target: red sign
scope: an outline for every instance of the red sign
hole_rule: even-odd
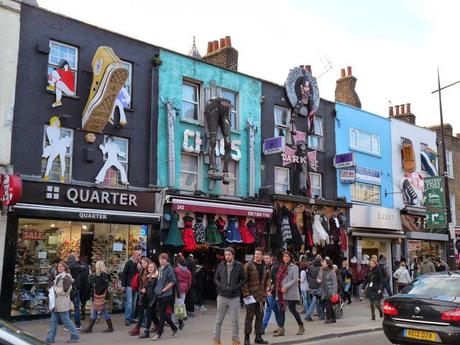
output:
[[[44,238],[44,233],[39,231],[31,230],[25,230],[22,232],[23,236],[23,240],[43,240]]]
[[[0,175],[0,202],[5,206],[13,205],[17,203],[21,197],[22,193],[22,182],[21,178],[17,175]]]

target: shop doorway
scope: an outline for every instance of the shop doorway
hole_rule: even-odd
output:
[[[81,258],[85,258],[87,262],[91,265],[92,263],[91,256],[93,248],[94,232],[92,231],[88,231],[86,232],[82,232],[81,234],[80,255]]]

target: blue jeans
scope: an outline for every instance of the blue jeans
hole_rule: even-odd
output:
[[[78,290],[76,293],[75,291],[73,303],[74,305],[74,314],[75,324],[77,327],[81,326],[81,321],[80,312],[81,314],[80,308],[81,310],[80,301],[80,296]]]
[[[316,307],[319,318],[321,319],[324,317],[324,313],[322,308],[321,308],[319,299],[316,297],[314,292],[312,292],[312,299],[308,309],[306,312],[305,319],[313,317],[312,316],[313,312],[315,308]]]
[[[91,320],[96,320],[99,313],[103,316],[106,321],[111,319],[111,318],[107,310],[105,308],[103,311],[99,312],[92,308],[91,311]]]
[[[70,339],[74,340],[75,339],[79,339],[79,333],[74,324],[71,320],[69,311],[65,312],[52,312],[50,320],[48,335],[47,334],[46,342],[50,343],[54,343],[56,335],[59,318],[69,330],[71,337]]]
[[[281,327],[281,322],[279,308],[278,304],[276,300],[275,296],[271,295],[267,297],[267,301],[263,322],[263,329],[265,330],[269,322],[271,316],[272,310],[275,315],[275,318],[278,326]]]
[[[305,313],[308,309],[311,303],[311,298],[312,300],[311,293],[308,291],[301,291],[302,294],[303,304],[305,311]]]
[[[134,319],[135,307],[135,300],[137,293],[133,291],[131,287],[126,287],[125,296],[125,319],[126,321],[130,321]]]

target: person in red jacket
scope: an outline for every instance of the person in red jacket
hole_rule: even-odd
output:
[[[186,295],[190,288],[192,283],[192,274],[186,266],[185,258],[180,252],[177,257],[176,264],[175,272],[177,283],[177,296],[184,304]],[[184,320],[179,320],[179,329],[182,330],[184,326]]]

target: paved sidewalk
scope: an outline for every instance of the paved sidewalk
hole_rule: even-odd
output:
[[[350,305],[345,306],[343,319],[338,320],[336,324],[327,325],[315,318],[313,322],[305,322],[306,333],[302,336],[296,336],[297,326],[291,314],[286,311],[286,336],[277,338],[272,336],[272,331],[277,327],[273,320],[267,328],[266,339],[272,344],[300,344],[308,340],[332,338],[350,334],[357,334],[376,331],[381,329],[381,321],[370,321],[370,311],[367,303],[355,301]],[[197,313],[195,317],[186,321],[185,328],[173,338],[170,329],[166,328],[162,339],[159,343],[170,345],[199,345],[212,344],[212,336],[216,310],[214,305],[207,305],[208,311],[204,313]],[[113,319],[116,332],[107,334],[101,332],[106,326],[104,321],[100,320],[95,326],[92,334],[82,334],[80,343],[90,345],[115,344],[151,344],[153,340],[128,336],[129,327],[124,326],[122,314],[115,314]],[[46,338],[48,323],[48,319],[18,322],[16,326],[42,339]],[[224,321],[222,343],[226,345],[231,343],[231,327],[229,315]],[[65,344],[70,335],[60,326],[56,340],[57,344]],[[240,321],[240,336],[243,340],[243,329],[245,312],[242,310]],[[253,335],[250,342],[253,343]]]

